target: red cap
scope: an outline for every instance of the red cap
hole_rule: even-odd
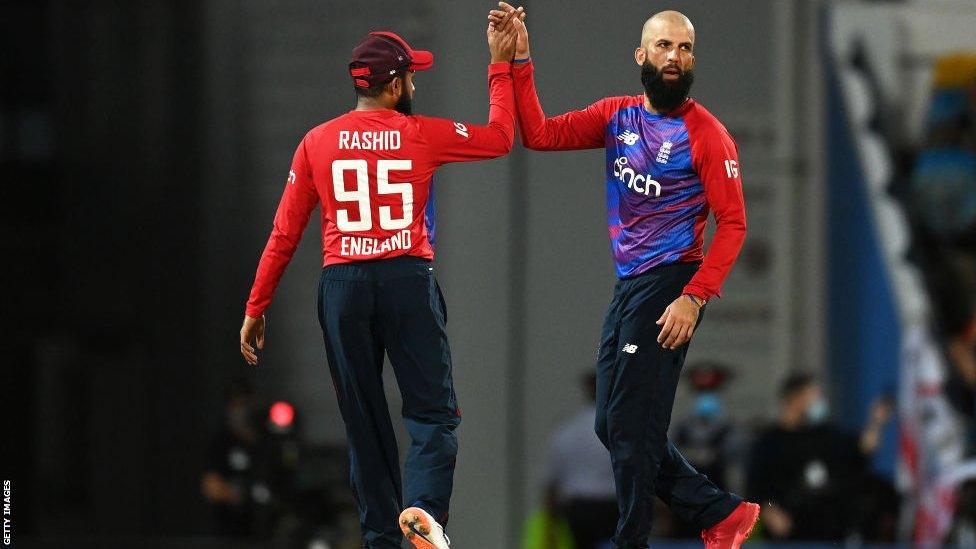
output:
[[[407,70],[419,71],[429,69],[433,64],[433,55],[430,51],[413,50],[405,40],[391,32],[372,32],[353,50],[349,68],[356,86],[365,88],[383,84]]]

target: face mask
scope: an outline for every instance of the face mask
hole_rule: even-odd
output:
[[[695,415],[700,418],[705,419],[712,419],[721,415],[721,402],[717,395],[710,393],[702,393],[695,399],[694,406]]]
[[[806,416],[807,420],[810,424],[817,425],[824,423],[827,419],[829,411],[827,403],[824,399],[820,398],[813,403],[806,411]]]

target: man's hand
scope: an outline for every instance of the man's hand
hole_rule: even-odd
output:
[[[497,24],[493,22],[489,22],[487,33],[488,44],[491,56],[491,62],[510,62],[514,57],[517,34],[512,21],[515,15],[515,11],[511,14],[506,14]]]
[[[517,15],[513,21],[517,32],[517,36],[515,54],[514,58],[517,60],[529,59],[529,46],[527,30],[524,21],[526,14],[522,7],[516,8],[503,1],[499,3],[499,9],[489,11],[489,22],[497,25],[503,22],[506,17]]]
[[[258,358],[252,342],[256,345],[257,349],[264,349],[266,322],[264,314],[259,318],[250,317],[245,315],[243,324],[240,333],[240,347],[241,353],[247,363],[251,365],[258,365]]]
[[[700,306],[687,295],[682,295],[672,302],[666,309],[656,324],[662,327],[657,340],[664,348],[675,349],[687,343],[692,336],[698,319]]]

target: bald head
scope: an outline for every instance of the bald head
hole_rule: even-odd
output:
[[[695,38],[693,25],[687,17],[678,11],[661,11],[649,18],[645,23],[642,30],[641,43],[635,50],[634,57],[636,64],[641,67],[641,77],[650,109],[656,112],[669,112],[683,103],[687,96],[694,78],[693,69],[695,63],[694,46]]]
[[[652,16],[643,24],[641,35],[641,46],[646,47],[650,41],[654,40],[661,32],[682,30],[687,32],[691,39],[692,43],[694,42],[694,28],[690,20],[683,14],[677,11],[671,10],[667,10],[656,13]]]

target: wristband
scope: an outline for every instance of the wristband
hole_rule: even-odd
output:
[[[513,59],[512,63],[520,64],[529,62],[531,59],[531,57],[527,57],[523,59]]]

